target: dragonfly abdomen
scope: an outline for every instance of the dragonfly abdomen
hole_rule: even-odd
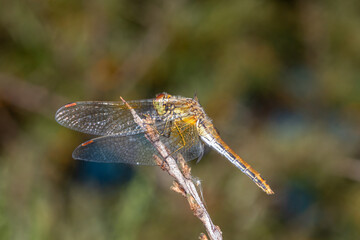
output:
[[[239,169],[245,174],[256,184],[265,192],[268,194],[272,194],[274,193],[264,179],[260,175],[260,174],[249,165],[226,144],[215,131],[211,131],[212,134],[204,128],[202,132],[201,139],[206,143],[217,151],[226,158]],[[208,130],[211,130],[210,127]]]

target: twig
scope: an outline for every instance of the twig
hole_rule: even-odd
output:
[[[209,214],[206,209],[204,204],[201,199],[192,180],[193,179],[190,174],[190,169],[185,162],[181,155],[182,154],[178,154],[178,160],[182,166],[183,173],[179,168],[177,162],[170,154],[170,152],[164,144],[160,140],[158,132],[152,127],[153,123],[153,119],[149,116],[142,120],[139,116],[131,106],[121,97],[120,97],[122,101],[126,104],[133,116],[136,123],[144,130],[146,138],[150,141],[160,154],[162,159],[155,155],[154,156],[156,162],[166,171],[175,178],[174,184],[171,188],[175,191],[182,194],[187,199],[191,209],[196,217],[198,217],[205,227],[210,239],[214,240],[218,240],[222,239],[222,233],[219,227],[213,224]]]

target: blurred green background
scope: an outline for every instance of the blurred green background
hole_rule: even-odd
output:
[[[69,102],[83,100],[118,100],[121,95],[127,100],[150,98],[161,92],[190,97],[196,92],[202,105],[227,143],[263,176],[275,191],[275,195],[269,197],[225,159],[212,151],[197,164],[191,163],[193,174],[201,179],[208,208],[215,224],[222,228],[224,239],[360,239],[360,2],[355,0],[341,1],[272,0],[212,1],[157,0],[152,2],[140,0],[70,1],[0,0],[0,239],[196,239],[204,229],[200,222],[192,214],[185,199],[169,190],[171,179],[156,167],[132,167],[121,165],[89,164],[73,160],[70,155],[77,145],[92,137],[63,128],[54,121],[54,114],[58,108]]]

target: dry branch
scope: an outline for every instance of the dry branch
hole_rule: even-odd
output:
[[[161,168],[175,178],[174,184],[171,188],[175,191],[182,194],[187,199],[191,209],[196,217],[198,217],[205,227],[210,239],[214,240],[218,240],[222,239],[222,233],[219,227],[213,224],[209,214],[197,191],[194,183],[191,176],[189,168],[180,154],[178,154],[178,160],[182,167],[182,172],[179,168],[176,160],[170,154],[170,152],[164,144],[160,140],[158,132],[153,127],[153,120],[149,116],[144,119],[140,118],[134,109],[121,97],[120,97],[132,113],[134,120],[144,131],[146,137],[158,151],[162,159],[154,155],[155,160]]]

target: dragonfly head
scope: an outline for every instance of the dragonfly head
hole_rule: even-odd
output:
[[[163,93],[158,94],[157,93],[156,98],[153,103],[155,108],[159,115],[165,115],[168,111],[168,100],[173,96],[167,93],[163,92]]]

